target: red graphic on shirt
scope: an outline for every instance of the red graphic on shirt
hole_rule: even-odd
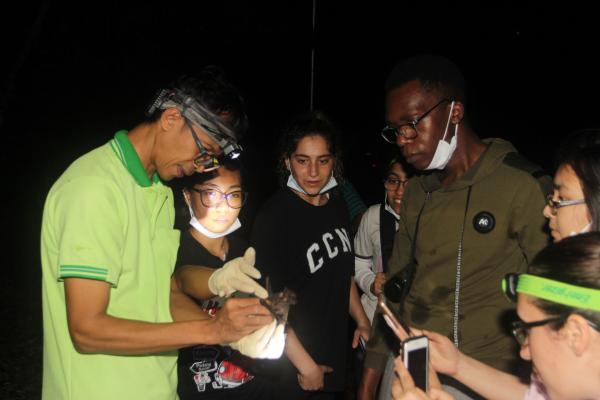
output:
[[[236,387],[252,379],[254,377],[240,367],[228,361],[222,361],[219,366],[218,370],[215,374],[215,379],[219,384],[221,386],[229,388]]]

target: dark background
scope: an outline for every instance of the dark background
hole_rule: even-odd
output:
[[[551,171],[554,152],[562,136],[575,129],[598,126],[596,111],[600,82],[597,59],[598,27],[593,6],[583,2],[489,2],[485,5],[419,2],[354,2],[317,0],[315,32],[312,27],[313,1],[267,1],[172,2],[137,4],[116,1],[65,3],[48,1],[21,2],[1,12],[2,58],[0,65],[0,154],[4,174],[2,204],[4,262],[0,302],[0,398],[38,398],[41,378],[41,336],[39,234],[43,203],[49,187],[75,158],[109,140],[116,130],[134,128],[155,90],[182,73],[191,72],[207,64],[219,64],[242,91],[247,102],[251,130],[243,142],[251,198],[243,213],[248,226],[257,207],[276,187],[274,139],[281,126],[293,113],[308,109],[310,101],[311,48],[315,49],[314,107],[328,113],[343,129],[346,173],[368,205],[380,201],[381,192],[377,168],[394,148],[382,142],[378,133],[383,124],[383,81],[395,62],[407,56],[427,52],[445,55],[455,61],[463,71],[469,84],[468,114],[480,137],[506,137],[529,158]]]

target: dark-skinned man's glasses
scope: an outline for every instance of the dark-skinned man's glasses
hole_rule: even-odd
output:
[[[419,135],[418,134],[417,125],[433,111],[439,106],[444,103],[451,101],[445,98],[441,100],[428,110],[421,115],[417,117],[411,122],[395,126],[389,124],[384,127],[381,132],[383,139],[392,144],[396,144],[396,140],[399,135],[407,139],[412,139]]]

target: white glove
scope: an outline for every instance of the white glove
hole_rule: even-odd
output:
[[[257,297],[264,298],[268,297],[267,291],[254,280],[261,277],[260,271],[254,268],[255,256],[255,250],[250,246],[246,251],[243,257],[239,257],[225,263],[223,267],[218,269],[213,272],[208,281],[208,286],[211,292],[222,297],[228,296],[234,292],[239,291],[247,293],[254,293]]]
[[[227,344],[232,348],[239,351],[243,355],[254,358],[258,358],[277,359],[282,355],[285,345],[284,323],[278,324],[275,318],[271,323],[240,339],[240,340]]]

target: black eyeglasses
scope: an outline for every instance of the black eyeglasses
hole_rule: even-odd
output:
[[[415,138],[418,134],[417,125],[425,118],[434,110],[439,106],[445,102],[449,102],[449,99],[444,98],[437,103],[432,107],[420,116],[417,117],[411,122],[399,125],[398,126],[386,125],[381,132],[383,139],[392,144],[396,144],[396,140],[398,136],[402,136],[407,139],[411,139]]]
[[[563,323],[566,321],[570,314],[565,314],[559,316],[548,318],[543,320],[530,322],[518,321],[514,321],[512,324],[512,332],[514,336],[517,341],[521,346],[525,344],[529,335],[529,331],[531,328],[545,325],[549,323],[557,322]],[[600,332],[600,327],[595,323],[591,321],[586,319],[587,324],[592,328]]]
[[[520,320],[512,322],[512,332],[519,345],[523,345],[526,341],[529,333],[529,329],[533,327],[542,326],[551,322],[556,322],[562,320],[564,321],[568,315],[560,315],[562,316],[548,318],[539,321],[529,322],[525,322]],[[506,296],[507,296],[509,300],[516,303],[518,298],[517,293],[517,289],[519,278],[519,274],[514,273],[510,273],[505,275],[502,287]]]
[[[186,122],[190,130],[195,143],[200,153],[193,161],[194,165],[198,168],[200,167],[204,167],[203,172],[208,172],[217,169],[220,165],[218,159],[205,148],[202,144],[198,136],[193,127],[192,123],[186,119]]]
[[[247,193],[242,190],[225,193],[215,188],[203,189],[192,188],[192,190],[200,194],[201,203],[206,207],[217,207],[225,200],[228,206],[233,209],[241,209],[247,198]]]
[[[552,194],[548,194],[546,199],[547,201],[547,205],[550,209],[552,215],[556,215],[559,208],[567,206],[577,205],[581,204],[585,204],[585,200],[583,199],[571,200],[562,200],[556,201],[553,199],[554,195]]]
[[[516,340],[521,346],[525,344],[529,335],[529,330],[534,327],[537,327],[545,325],[549,323],[563,321],[568,317],[564,315],[560,315],[562,316],[553,317],[537,321],[529,322],[525,322],[520,320],[512,322],[512,332]]]
[[[554,322],[559,322],[564,323],[571,313],[567,313],[561,315],[537,321],[530,322],[516,321],[512,323],[512,332],[519,345],[523,345],[526,341],[528,337],[530,328],[541,326]],[[502,286],[505,294],[511,301],[516,302],[517,300],[517,289],[519,278],[519,274],[514,273],[510,273],[505,276]],[[600,331],[600,329],[597,324],[586,319],[589,326],[596,330]]]
[[[403,180],[396,178],[389,177],[384,180],[384,185],[386,189],[393,190],[397,190],[398,187],[404,187],[408,184],[408,180]]]

